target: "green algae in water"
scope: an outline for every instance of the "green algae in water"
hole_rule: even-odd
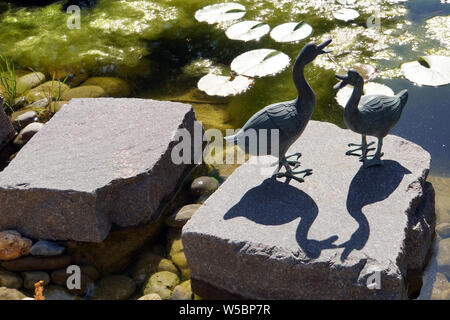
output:
[[[111,72],[122,67],[133,68],[142,64],[142,59],[149,53],[145,40],[156,39],[161,32],[172,27],[171,23],[183,23],[178,9],[172,6],[145,1],[109,1],[103,0],[94,8],[90,10],[82,10],[80,29],[68,29],[67,20],[71,15],[62,12],[62,3],[58,2],[42,8],[13,8],[4,13],[0,25],[2,32],[0,36],[0,52],[10,57],[20,66],[46,70],[74,66],[98,73],[107,71]]]
[[[183,97],[195,87],[199,79],[217,66],[227,73],[233,59],[247,51],[264,48],[269,48],[285,52],[293,61],[303,45],[310,41],[320,42],[333,37],[334,59],[337,65],[325,56],[320,57],[306,70],[318,98],[315,119],[326,120],[342,125],[341,112],[329,90],[335,81],[332,73],[352,66],[356,62],[375,65],[384,77],[400,76],[398,68],[405,57],[413,59],[420,53],[422,37],[416,37],[417,28],[413,28],[408,20],[406,6],[402,3],[392,3],[382,0],[361,0],[343,5],[337,1],[319,0],[306,1],[276,0],[256,1],[252,0],[234,1],[246,7],[245,19],[261,21],[272,27],[291,21],[303,21],[314,28],[314,36],[302,41],[286,44],[276,43],[266,35],[259,41],[241,42],[228,39],[225,34],[228,27],[241,20],[227,21],[213,25],[196,21],[195,13],[206,6],[224,2],[217,0],[157,0],[153,1],[133,0],[100,0],[95,8],[82,11],[80,30],[70,30],[65,26],[68,15],[61,11],[62,1],[43,8],[11,8],[1,16],[0,51],[10,57],[20,66],[45,70],[59,68],[82,68],[91,74],[114,73],[124,78],[157,74],[150,81],[142,83],[148,93],[140,94],[152,98]],[[247,92],[232,99],[229,104],[215,106],[229,116],[227,122],[219,125],[233,127],[245,122],[252,114],[270,103],[289,100],[297,96],[292,82],[291,67],[285,72],[275,77],[257,80],[254,87]],[[354,23],[336,21],[332,14],[344,7],[357,10],[361,15]],[[366,21],[375,13],[380,19],[380,28],[367,28]],[[192,67],[202,59],[210,64],[194,75]],[[150,66],[149,61],[157,62]],[[211,107],[211,118],[214,111]]]
[[[10,57],[20,66],[44,70],[59,68],[69,68],[75,66],[96,74],[107,73],[123,74],[127,72],[145,74],[150,72],[148,67],[142,68],[144,58],[150,54],[153,48],[148,46],[148,42],[163,38],[194,38],[199,29],[205,28],[205,24],[199,24],[194,17],[196,11],[205,6],[222,2],[218,1],[197,0],[183,1],[179,0],[155,1],[131,0],[100,0],[95,8],[82,11],[80,30],[70,30],[66,26],[69,15],[61,11],[62,1],[43,8],[13,8],[4,13],[0,25],[3,31],[0,35],[0,51]],[[328,31],[334,26],[332,13],[343,5],[322,0],[308,1],[259,1],[246,0],[238,2],[247,8],[246,19],[251,18],[268,23],[273,27],[283,22],[303,20],[314,26],[318,34]],[[361,1],[353,6],[363,13],[369,14],[372,7],[377,6],[386,17],[396,16],[405,9],[401,6],[388,6],[379,1]],[[235,21],[231,21],[212,27],[223,31]],[[220,50],[225,48],[215,47]]]

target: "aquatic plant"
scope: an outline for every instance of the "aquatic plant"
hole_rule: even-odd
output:
[[[43,87],[43,92],[48,102],[47,108],[48,112],[52,115],[56,113],[58,111],[57,108],[58,105],[61,100],[61,95],[62,95],[60,83],[65,84],[69,76],[67,76],[61,81],[59,81],[55,80],[55,73],[53,73],[50,87],[46,91]],[[55,91],[54,84],[57,83],[58,88]]]
[[[216,75],[211,73],[203,77],[202,77],[198,83],[198,88],[203,91],[212,96],[220,96],[225,97],[227,96],[239,94],[246,91],[250,86],[253,82],[253,79],[243,76],[237,76],[233,77],[229,76]]]
[[[273,29],[270,35],[272,39],[278,42],[293,42],[302,40],[310,36],[313,31],[313,29],[310,25],[303,21],[299,22],[285,23],[278,26]]]
[[[435,86],[441,86],[446,85],[450,83],[450,57],[441,56],[433,55],[428,56],[422,56],[419,61],[408,62],[401,65],[401,70],[403,74],[407,79],[420,85]]]
[[[344,21],[347,22],[352,21],[357,19],[360,15],[357,10],[347,8],[343,8],[339,10],[338,10],[333,13],[333,16],[338,20]]]
[[[234,24],[226,30],[226,34],[229,39],[245,41],[258,40],[265,35],[270,32],[270,26],[266,23],[259,21],[242,21]]]
[[[220,3],[207,6],[199,10],[195,14],[195,18],[200,22],[206,22],[210,24],[234,20],[242,18],[246,14],[246,10],[244,6],[240,4],[236,3]]]
[[[263,77],[269,75],[273,75],[282,71],[290,65],[290,57],[280,51],[271,49],[255,49],[242,54],[235,58],[231,64],[231,69],[238,74],[250,77]]]
[[[8,112],[13,112],[13,106],[15,101],[16,93],[16,75],[14,66],[5,55],[0,55],[0,92],[3,98],[4,102],[4,107],[6,107]]]

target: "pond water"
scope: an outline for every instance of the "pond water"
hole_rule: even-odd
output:
[[[317,97],[317,105],[312,119],[331,122],[343,127],[343,111],[336,101],[332,87],[336,81],[333,74],[357,63],[371,64],[378,69],[378,77],[372,81],[388,85],[396,92],[405,88],[409,91],[409,101],[401,120],[391,132],[417,143],[432,154],[431,180],[437,189],[438,222],[450,222],[450,90],[450,85],[439,87],[418,86],[403,78],[399,68],[402,63],[415,60],[421,55],[434,54],[450,56],[450,2],[443,0],[358,0],[352,6],[362,15],[353,22],[336,21],[332,13],[343,6],[336,1],[324,0],[293,1],[287,0],[239,0],[248,9],[243,19],[266,21],[272,28],[281,23],[302,20],[313,26],[313,34],[305,40],[295,43],[277,43],[267,35],[257,41],[242,42],[228,39],[224,31],[236,21],[212,25],[197,22],[194,17],[195,12],[206,5],[222,2],[213,0],[130,0],[98,0],[95,7],[82,10],[80,29],[70,30],[65,26],[69,15],[62,11],[63,0],[39,7],[0,4],[0,52],[11,58],[17,67],[41,70],[50,73],[56,70],[86,71],[91,75],[114,75],[125,79],[131,84],[136,97],[192,102],[199,119],[208,128],[236,128],[242,126],[251,115],[268,104],[296,98],[296,91],[292,81],[291,67],[276,75],[257,79],[251,89],[240,95],[226,98],[210,97],[196,89],[198,80],[213,68],[228,74],[231,61],[240,54],[253,49],[266,48],[280,50],[294,60],[302,46],[309,41],[318,42],[332,37],[333,61],[324,55],[307,67],[306,76]],[[435,255],[424,275],[425,283],[430,283],[438,270]],[[374,14],[379,17],[379,28],[367,28],[367,20]],[[430,288],[422,292],[421,298],[430,298]]]

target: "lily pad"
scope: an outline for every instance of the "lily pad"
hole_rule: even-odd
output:
[[[231,26],[227,29],[226,34],[229,39],[235,40],[248,41],[255,40],[259,39],[265,35],[270,32],[270,26],[266,23],[258,21],[243,21],[235,24]]]
[[[276,74],[284,70],[290,63],[290,57],[280,51],[269,49],[256,49],[242,54],[233,60],[230,68],[238,74],[250,77],[262,77]]]
[[[253,82],[253,80],[247,77],[243,76],[236,76],[233,80],[230,76],[225,76],[217,75],[210,73],[199,80],[198,84],[198,88],[206,93],[211,96],[220,96],[224,97],[232,95],[236,95],[246,91],[250,86]]]
[[[273,29],[270,35],[276,42],[292,42],[301,40],[307,38],[313,32],[313,28],[308,24],[302,21],[298,23],[297,22],[285,23],[278,26]]]
[[[195,18],[200,22],[206,22],[212,24],[222,22],[230,21],[242,18],[246,13],[246,9],[243,5],[235,3],[220,3],[218,4],[210,5],[198,10],[195,14]]]
[[[363,91],[364,95],[379,95],[394,96],[395,94],[393,90],[389,87],[385,85],[378,83],[373,82],[369,82],[364,85],[364,89]],[[353,86],[347,85],[339,90],[336,95],[336,99],[339,105],[344,108],[350,98],[353,91]]]
[[[346,8],[344,8],[337,11],[333,12],[333,16],[338,20],[345,21],[351,21],[357,19],[360,15],[357,10]]]
[[[411,81],[420,85],[433,86],[441,86],[446,85],[450,83],[450,57],[433,55],[421,57],[421,62],[417,61],[410,62],[402,64],[401,71],[405,78]]]

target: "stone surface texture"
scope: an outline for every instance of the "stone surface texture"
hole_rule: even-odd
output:
[[[294,143],[288,153],[302,152],[301,169],[312,168],[315,172],[306,178],[304,183],[271,178],[274,167],[269,166],[277,159],[270,157],[255,157],[235,171],[224,183],[202,206],[183,228],[182,239],[191,277],[193,291],[203,298],[292,299],[406,299],[408,290],[407,273],[421,271],[431,244],[435,222],[433,186],[426,181],[430,165],[430,154],[417,145],[391,134],[384,139],[384,167],[362,168],[358,158],[346,156],[347,143],[360,141],[360,136],[348,130],[341,129],[333,124],[311,121],[300,139]]]
[[[60,256],[48,257],[26,256],[13,260],[0,262],[0,266],[4,268],[11,271],[28,271],[51,270],[68,267],[72,261],[72,257],[68,255],[64,255]]]
[[[5,113],[3,109],[3,101],[1,97],[0,98],[0,150],[8,143],[13,139],[15,135],[15,131],[8,117]]]
[[[186,164],[175,165],[171,159],[172,148],[179,142],[175,135],[180,127],[193,132],[195,116],[192,106],[186,104],[139,99],[100,98],[96,99],[74,99],[66,105],[34,136],[0,175],[0,229],[15,229],[32,238],[52,240],[71,240],[91,242],[100,242],[108,235],[112,224],[122,227],[131,227],[156,220],[160,213],[159,208],[175,190],[178,182],[190,165]]]

